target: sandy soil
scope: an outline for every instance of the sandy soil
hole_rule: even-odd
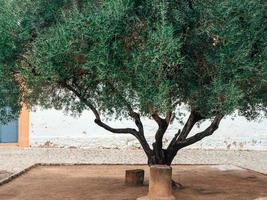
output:
[[[7,184],[0,186],[0,199],[3,200],[135,200],[136,198],[147,194],[148,174],[148,169],[146,166],[106,165],[97,166],[93,165],[82,165],[80,166],[48,166],[35,168],[18,178]],[[174,192],[177,200],[251,200],[261,197],[267,197],[267,176],[247,170],[242,170],[239,168],[231,168],[222,166],[218,167],[214,166],[202,166],[181,165],[177,166],[173,166],[173,176],[175,180],[183,184],[185,188]],[[136,169],[141,168],[146,170],[146,177],[145,186],[137,187],[127,187],[124,183],[125,169]]]

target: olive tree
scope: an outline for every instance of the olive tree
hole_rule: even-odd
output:
[[[218,128],[222,118],[235,112],[250,120],[266,116],[267,94],[267,86],[266,43],[267,39],[266,24],[266,5],[263,0],[218,0],[214,1],[166,0],[88,0],[28,1],[16,8],[22,12],[15,26],[19,26],[22,31],[15,35],[24,34],[22,39],[16,42],[23,45],[16,60],[16,67],[26,86],[25,98],[29,104],[68,110],[77,114],[88,109],[92,111],[95,117],[94,123],[115,134],[131,134],[139,141],[148,159],[148,164],[165,164],[170,165],[179,150],[193,144],[214,133]],[[185,105],[190,114],[184,125],[175,135],[167,147],[163,147],[163,138],[171,122],[175,123],[182,117],[180,108]],[[150,117],[158,127],[155,133],[155,142],[150,146],[146,140],[142,117]],[[124,127],[120,128],[111,127],[104,119],[108,117],[132,119],[137,128]],[[189,135],[195,125],[209,119],[210,125],[197,134]]]

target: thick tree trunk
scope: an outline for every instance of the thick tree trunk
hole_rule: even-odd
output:
[[[162,153],[159,155],[163,155],[165,156],[158,157],[158,154],[155,154],[150,157],[152,158],[148,158],[148,164],[149,166],[156,165],[166,165],[170,166],[173,160],[176,155],[177,152],[167,152],[166,150],[162,149]],[[177,182],[173,180],[172,181],[172,189],[174,190],[178,189],[182,189],[183,188],[182,184]],[[170,155],[167,154],[169,153]]]
[[[170,166],[172,164],[173,160],[176,155],[178,151],[177,149],[172,149],[168,151],[166,149],[162,149],[160,154],[156,153],[155,152],[153,149],[153,153],[150,158],[149,156],[148,159],[148,164],[149,166],[154,165],[166,165]]]

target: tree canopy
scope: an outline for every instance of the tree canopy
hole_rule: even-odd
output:
[[[157,160],[163,159],[160,155],[176,154],[179,149],[189,145],[213,133],[218,127],[220,120],[225,116],[237,111],[239,115],[252,119],[266,115],[267,97],[267,58],[266,3],[262,0],[218,0],[214,1],[168,0],[61,0],[57,1],[47,0],[27,0],[20,4],[16,1],[2,1],[4,14],[1,10],[1,16],[10,27],[1,30],[7,38],[3,43],[6,47],[10,43],[14,48],[0,56],[4,63],[9,60],[26,85],[25,98],[29,104],[47,107],[64,108],[73,112],[80,112],[89,108],[94,112],[97,124],[112,132],[133,134],[141,143],[147,155],[156,154]],[[162,138],[170,122],[180,117],[180,105],[186,105],[190,115],[183,129],[177,133],[167,149],[162,149]],[[141,116],[148,116],[155,120],[159,127],[155,137],[153,152],[145,141]],[[115,116],[119,118],[133,118],[139,130],[126,128],[114,129],[102,121],[102,117]],[[214,120],[208,128],[192,137],[187,137],[194,124],[206,119]]]

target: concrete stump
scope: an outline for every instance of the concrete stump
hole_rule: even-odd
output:
[[[139,200],[175,200],[175,198],[172,194],[172,182],[171,184],[172,178],[172,169],[170,166],[164,165],[154,165],[150,167],[150,171],[149,188],[149,192],[147,196],[136,199]]]
[[[125,181],[126,185],[133,186],[139,186],[143,185],[144,181],[144,170],[140,169],[136,169],[134,170],[126,170],[126,172]]]

